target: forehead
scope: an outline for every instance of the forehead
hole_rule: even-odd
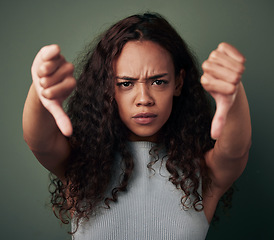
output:
[[[174,67],[172,59],[170,53],[165,49],[158,44],[151,41],[131,41],[126,43],[122,50],[121,54],[117,59],[114,66],[115,72],[118,74],[127,74],[138,75],[151,74],[158,73],[163,71],[173,73],[174,71]]]

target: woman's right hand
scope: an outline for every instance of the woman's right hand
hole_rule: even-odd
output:
[[[64,136],[71,136],[73,130],[71,122],[68,116],[64,111],[62,106],[63,102],[72,92],[76,85],[76,81],[73,75],[74,67],[71,63],[67,62],[60,52],[60,47],[57,45],[50,45],[44,47],[39,51],[34,60],[31,70],[34,85],[38,96],[41,102],[46,109],[51,113],[55,120],[58,127]]]

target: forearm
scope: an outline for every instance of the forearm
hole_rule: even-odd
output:
[[[40,101],[38,97],[35,89],[33,85],[30,88],[25,104],[23,114],[23,132],[24,138],[29,147],[38,160],[42,165],[61,179],[65,178],[64,177],[64,172],[65,168],[66,160],[69,156],[70,152],[70,147],[68,142],[66,138],[60,131],[57,126],[53,117],[44,107]]]
[[[249,150],[251,143],[251,123],[250,116],[249,107],[245,92],[241,82],[238,87],[239,87],[235,100],[227,116],[226,123],[222,132],[220,136],[216,142],[215,149],[220,154],[227,158],[236,159],[240,158],[247,154]]]
[[[44,107],[40,101],[33,84],[32,84],[29,91],[25,104],[23,114],[23,135],[26,142],[31,150],[37,152],[45,152],[50,151],[54,143],[56,138],[60,132],[58,128],[52,115]]]

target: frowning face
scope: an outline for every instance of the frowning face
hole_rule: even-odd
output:
[[[168,119],[171,113],[173,101],[173,96],[179,96],[183,81],[181,77],[175,80],[175,74],[173,62],[169,53],[159,45],[150,41],[131,41],[126,44],[115,64],[114,70],[116,75],[115,92],[115,97],[118,107],[120,118],[130,131],[130,141],[156,141],[159,131]]]

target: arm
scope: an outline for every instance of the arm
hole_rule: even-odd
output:
[[[235,48],[228,44],[222,42],[216,50],[211,53],[207,61],[203,63],[204,74],[201,79],[204,88],[212,95],[216,102],[217,109],[212,123],[211,134],[213,138],[217,139],[214,148],[205,155],[206,163],[209,169],[210,176],[212,180],[211,191],[219,198],[232,184],[242,173],[247,163],[249,150],[251,143],[251,123],[248,103],[243,86],[241,82],[241,76],[244,70],[244,65],[245,59]]]
[[[60,54],[60,50],[57,45],[45,46],[40,50],[35,59],[32,66],[32,73],[33,83],[30,88],[25,104],[23,114],[23,132],[25,140],[32,151],[41,164],[60,178],[62,179],[64,172],[64,164],[70,153],[70,148],[66,138],[64,135],[69,136],[72,132],[72,128],[70,120],[63,110],[62,103],[68,96],[75,86],[76,82],[72,75],[73,73],[73,68],[72,64],[66,62],[64,58]]]

